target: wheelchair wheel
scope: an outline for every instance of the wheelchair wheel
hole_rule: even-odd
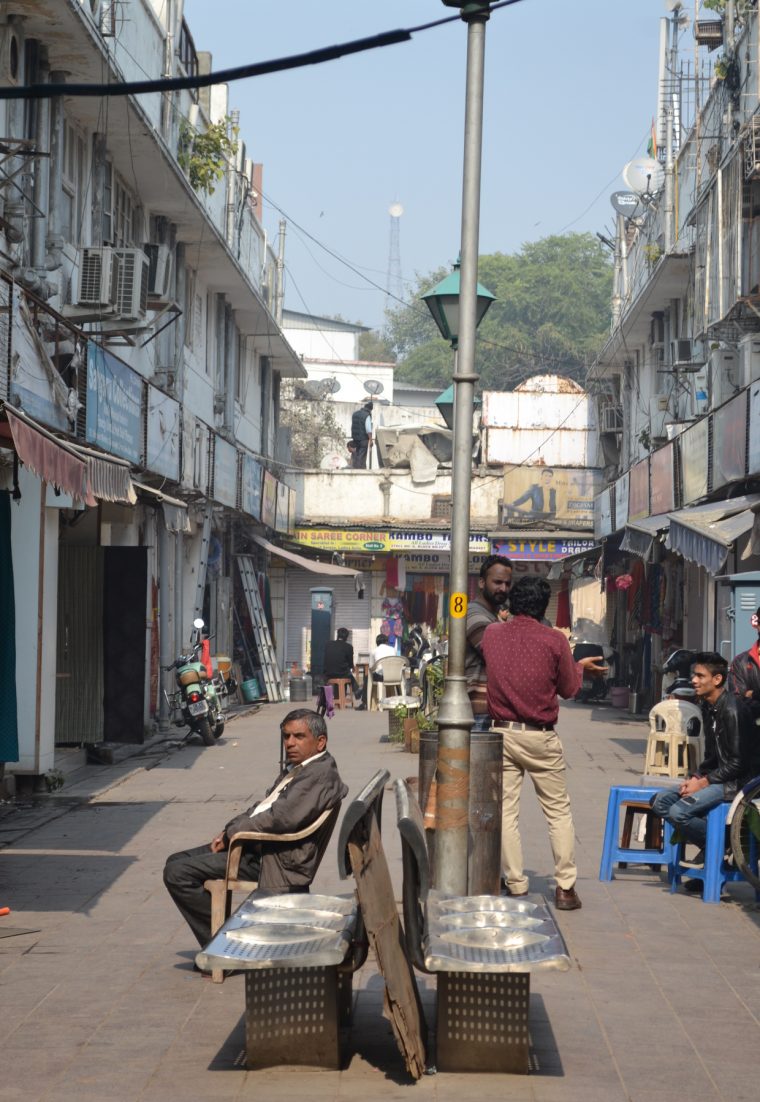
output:
[[[737,868],[756,890],[760,890],[760,877],[757,872],[757,861],[760,850],[760,784],[758,784],[746,794],[736,809],[730,828],[730,841],[731,849]]]

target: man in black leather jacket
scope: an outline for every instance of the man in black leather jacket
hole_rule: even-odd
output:
[[[714,652],[696,654],[691,681],[704,715],[705,756],[696,773],[681,784],[678,790],[663,790],[653,800],[653,810],[668,820],[678,831],[682,838],[704,849],[707,829],[706,818],[709,811],[722,802],[732,800],[738,790],[753,774],[752,728],[744,702],[726,690],[728,664],[722,656]],[[694,864],[704,862],[699,854]],[[697,886],[702,881],[691,881]]]

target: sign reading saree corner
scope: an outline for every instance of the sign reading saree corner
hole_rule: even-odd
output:
[[[113,454],[139,464],[142,460],[142,406],[143,380],[138,374],[111,354],[92,342],[87,343],[87,385],[86,440]]]

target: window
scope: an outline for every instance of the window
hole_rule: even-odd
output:
[[[61,219],[61,234],[67,242],[80,243],[82,232],[82,219],[85,185],[85,146],[84,139],[70,123],[65,120],[63,131]]]
[[[107,162],[104,166],[103,195],[103,214],[102,219],[103,243],[117,247],[127,247],[134,245],[136,220],[135,211],[135,204],[120,178],[115,172],[111,164]]]

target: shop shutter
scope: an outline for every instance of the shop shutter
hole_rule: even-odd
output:
[[[298,666],[308,669],[309,663],[311,606],[310,589],[317,587],[332,588],[334,596],[333,634],[340,627],[346,627],[351,633],[349,641],[354,649],[355,659],[370,652],[370,606],[369,593],[365,590],[365,598],[361,601],[357,595],[354,578],[348,577],[321,575],[297,568],[286,572],[285,633],[286,644],[285,659],[285,668],[289,669],[294,660]]]

